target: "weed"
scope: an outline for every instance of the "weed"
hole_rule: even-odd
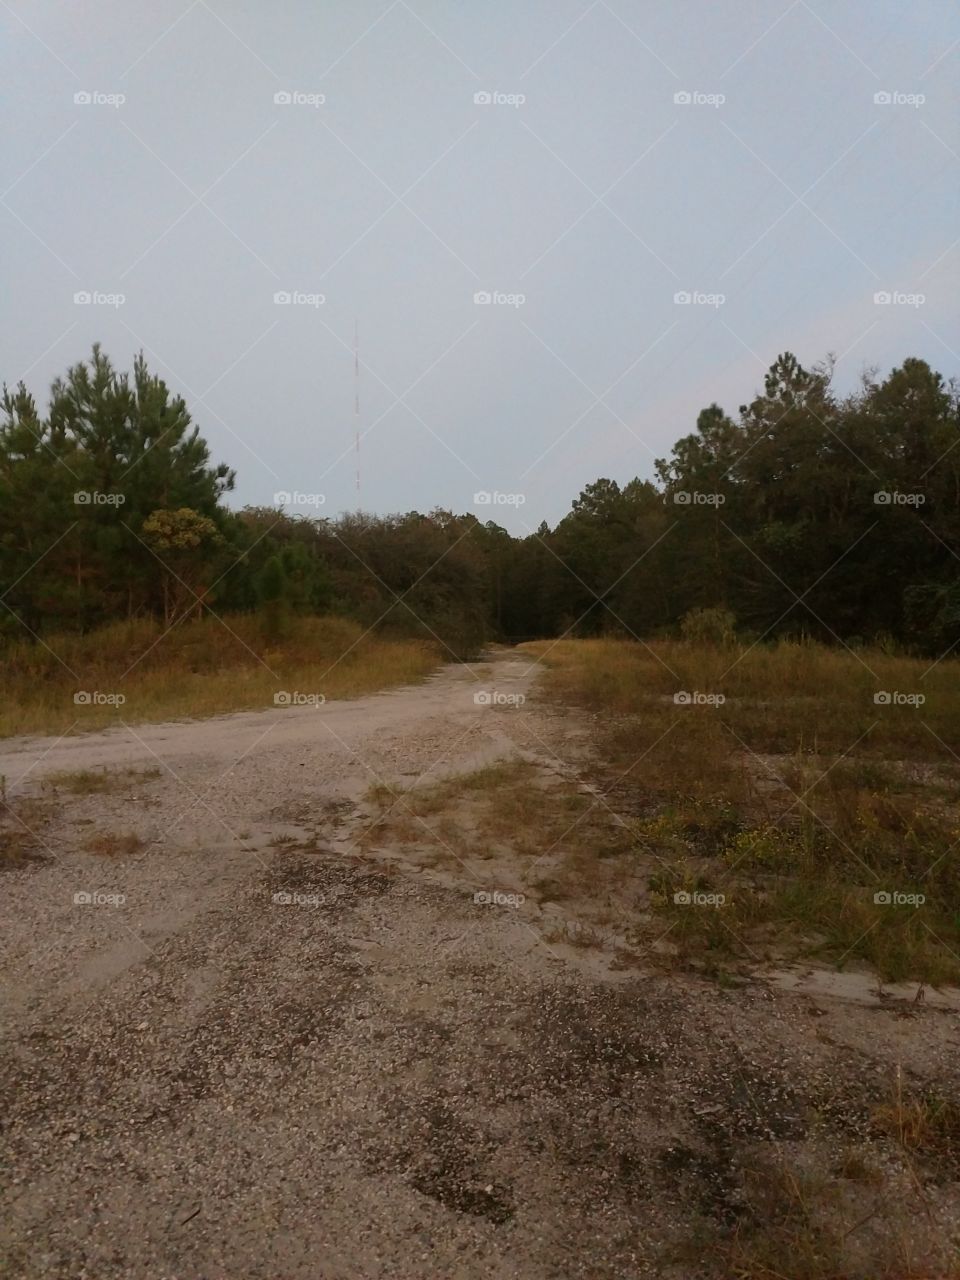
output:
[[[115,771],[101,770],[87,770],[55,772],[48,775],[45,781],[50,785],[76,795],[97,794],[121,791],[140,782],[152,781],[161,776],[161,771],[158,767],[140,770],[130,768]]]
[[[959,1159],[960,1155],[960,1105],[952,1099],[938,1096],[929,1092],[915,1093],[905,1086],[902,1069],[898,1066],[890,1099],[877,1108],[873,1117],[875,1127],[895,1139],[901,1148],[910,1155]]]
[[[134,833],[123,833],[101,832],[88,839],[83,846],[86,851],[105,857],[116,858],[127,858],[140,851],[144,846],[143,839]]]

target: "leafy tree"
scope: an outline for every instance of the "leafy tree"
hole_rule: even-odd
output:
[[[158,564],[162,589],[164,622],[168,624],[201,612],[213,561],[213,553],[223,540],[214,521],[189,508],[174,510],[157,510],[145,520],[142,529],[144,542],[153,554]]]
[[[89,626],[112,617],[159,609],[165,591],[149,548],[138,536],[153,511],[190,509],[216,524],[225,518],[220,499],[234,486],[233,472],[224,464],[211,466],[208,450],[181,397],[172,397],[162,380],[150,374],[141,353],[134,362],[133,376],[118,373],[97,344],[88,363],[77,364],[52,384],[47,415],[43,419],[23,383],[12,392],[4,387],[0,433],[0,582],[14,584],[6,603],[33,630],[46,626]]]

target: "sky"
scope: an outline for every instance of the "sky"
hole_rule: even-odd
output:
[[[237,469],[231,506],[285,504],[294,514],[466,510],[520,534],[560,519],[592,480],[646,478],[713,400],[735,414],[780,351],[791,350],[808,366],[833,352],[839,388],[853,388],[866,366],[885,372],[915,354],[948,376],[960,375],[957,295],[960,263],[960,11],[951,0],[610,0],[325,0],[321,1],[185,0],[3,0],[0,86],[10,130],[3,165],[2,379],[25,383],[44,404],[50,381],[101,342],[118,366],[128,369],[137,350],[188,404],[214,458]]]

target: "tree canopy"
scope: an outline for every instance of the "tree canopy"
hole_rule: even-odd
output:
[[[235,473],[224,463],[214,463],[185,404],[137,356],[131,374],[117,372],[99,346],[53,384],[45,414],[23,384],[3,391],[0,447],[0,632],[88,629],[118,617],[154,615],[170,625],[201,610],[262,612],[279,632],[290,615],[329,612],[352,616],[368,627],[437,639],[455,656],[474,652],[487,639],[615,632],[641,638],[676,628],[693,610],[724,609],[753,638],[807,634],[832,643],[887,638],[920,652],[941,653],[960,641],[960,423],[957,389],[921,359],[909,358],[882,380],[869,371],[852,394],[835,393],[829,361],[808,371],[789,351],[777,357],[756,397],[733,416],[711,403],[648,479],[587,483],[561,522],[517,538],[495,523],[440,509],[383,516],[348,514],[335,519],[297,517],[269,508],[228,509]]]

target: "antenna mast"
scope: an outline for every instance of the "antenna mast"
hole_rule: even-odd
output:
[[[355,386],[354,411],[355,452],[356,470],[356,489],[359,496],[360,490],[360,435],[359,424],[360,404],[359,400],[360,390],[359,341],[358,320],[355,319],[354,352],[354,382]]]

